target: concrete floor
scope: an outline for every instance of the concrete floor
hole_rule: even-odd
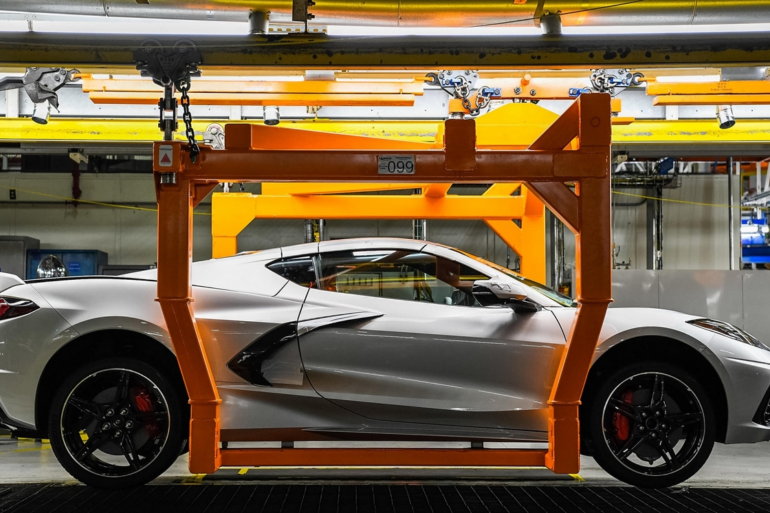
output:
[[[505,482],[585,486],[590,485],[610,486],[622,484],[603,472],[591,457],[583,457],[580,476],[557,476],[544,469],[406,469],[278,469],[272,468],[224,469],[214,475],[205,477],[206,481],[237,482],[271,481],[314,482],[321,480],[333,480],[339,484],[346,482],[373,482],[424,481],[433,483],[460,482],[468,484],[476,482]],[[705,467],[684,485],[694,487],[725,488],[770,488],[770,443],[726,446],[717,443]],[[27,439],[15,440],[4,434],[0,439],[0,484],[27,483],[76,483],[59,465],[48,444]],[[162,483],[199,483],[204,477],[191,475],[187,468],[187,455],[181,457],[157,482]],[[346,445],[367,446],[361,443]],[[445,447],[450,444],[439,444]]]

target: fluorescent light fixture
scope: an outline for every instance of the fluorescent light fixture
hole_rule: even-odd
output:
[[[327,31],[328,35],[361,36],[420,35],[454,35],[463,36],[542,35],[542,29],[532,26],[533,20],[527,20],[506,25],[500,25],[481,27],[378,27],[329,25]],[[602,35],[659,34],[715,33],[736,32],[770,32],[770,23],[757,23],[755,24],[692,25],[665,25],[643,26],[630,25],[622,26],[563,26],[562,31],[563,35]]]
[[[60,33],[126,34],[169,35],[187,35],[191,34],[200,35],[245,35],[249,33],[249,23],[245,19],[243,23],[234,22],[132,18],[51,14],[41,13],[24,13],[0,11],[0,31],[23,32],[29,31],[28,21],[32,22],[32,27],[35,32]]]
[[[202,76],[193,80],[220,81],[258,81],[256,82],[267,81],[272,82],[274,81],[283,82],[287,81],[296,82],[304,80],[304,76],[301,72],[293,75],[265,75],[243,76],[225,75],[227,76],[208,74],[203,70]],[[133,75],[115,75],[96,73],[92,74],[92,78],[96,80],[106,80],[110,79],[121,80],[131,80],[144,79],[150,81],[150,77],[140,77],[138,72]]]
[[[249,33],[249,21],[237,22],[209,21],[199,20],[138,18],[31,13],[0,11],[0,31],[25,32],[29,30],[27,22],[31,21],[35,32],[63,32],[119,34],[145,34],[244,35]],[[532,19],[503,25],[472,27],[386,27],[329,25],[327,33],[331,35],[352,36],[431,35],[436,36],[463,35],[472,36],[495,35],[542,35],[541,28],[535,27]],[[669,34],[741,32],[770,32],[770,22],[749,24],[698,25],[660,25],[640,26],[636,25],[614,26],[563,26],[563,35],[590,35]]]
[[[720,81],[720,77],[717,71],[711,74],[684,76],[664,76],[656,77],[656,81],[662,83],[695,83],[718,82]]]
[[[741,233],[746,234],[754,234],[759,233],[759,228],[757,225],[751,224],[741,225]]]
[[[336,77],[336,81],[341,82],[354,82],[377,83],[390,83],[394,82],[399,83],[411,83],[415,81],[413,77],[403,78],[394,76],[393,78],[379,77],[381,78],[363,78],[359,77],[353,78],[343,76],[345,75],[341,75]]]

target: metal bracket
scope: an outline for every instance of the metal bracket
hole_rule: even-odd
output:
[[[314,0],[292,0],[292,21],[299,22],[304,22],[305,28],[305,32],[308,32],[308,22],[316,17],[313,14],[309,12],[310,7],[316,6]]]
[[[225,132],[223,127],[219,124],[214,123],[209,125],[208,125],[203,135],[203,143],[209,145],[216,150],[225,150]]]
[[[635,86],[639,86],[644,75],[638,72],[634,73],[627,69],[608,70],[606,69],[593,69],[590,78],[592,86],[595,92],[604,93],[608,93],[614,96],[616,87],[624,88]]]
[[[49,67],[29,67],[23,77],[6,77],[0,80],[0,91],[18,89],[24,89],[33,103],[38,104],[47,101],[51,105],[58,110],[59,105],[56,91],[66,84],[78,80],[75,76],[79,72],[77,69],[69,70],[59,67],[55,68]]]
[[[78,164],[83,163],[88,164],[89,158],[82,149],[71,149],[69,152],[69,158]]]
[[[202,62],[202,56],[191,40],[179,40],[171,47],[165,46],[156,40],[145,40],[140,48],[134,51],[133,57],[137,68],[143,77],[151,77],[156,84],[162,87],[174,85],[183,80],[189,81],[190,77],[201,75],[198,67]]]
[[[191,40],[179,40],[171,47],[165,46],[157,40],[151,39],[143,42],[139,49],[135,50],[133,56],[137,68],[143,77],[151,77],[154,83],[164,88],[164,96],[159,101],[160,116],[158,126],[164,133],[164,140],[172,140],[174,132],[178,129],[177,114],[178,103],[174,95],[174,90],[179,88],[179,84],[186,83],[188,90],[191,77],[198,77],[201,73],[198,68],[202,61],[202,56]]]

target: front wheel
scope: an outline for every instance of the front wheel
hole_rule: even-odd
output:
[[[168,379],[151,365],[131,358],[111,358],[88,364],[72,373],[55,395],[50,413],[49,431],[52,448],[58,460],[71,475],[85,484],[101,488],[115,489],[139,486],[157,477],[171,466],[183,448],[183,417],[178,394]]]
[[[595,449],[594,458],[603,469],[614,477],[626,483],[643,488],[659,488],[677,485],[693,476],[706,462],[713,447],[715,434],[715,417],[709,396],[701,385],[686,371],[666,363],[644,362],[623,367],[608,378],[599,388],[590,406],[589,429]]]

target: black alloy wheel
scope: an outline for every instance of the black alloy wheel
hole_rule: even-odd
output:
[[[128,358],[114,358],[92,363],[77,370],[67,379],[54,398],[49,424],[51,443],[58,460],[71,475],[86,484],[102,488],[117,489],[141,485],[155,478],[169,468],[181,451],[185,441],[182,437],[182,413],[177,392],[167,379],[153,367],[143,362]]]
[[[715,419],[710,399],[701,385],[685,371],[669,364],[648,362],[628,366],[619,370],[600,387],[591,406],[589,429],[596,449],[594,457],[601,467],[619,480],[638,487],[655,488],[674,486],[693,476],[704,464],[713,448],[715,431]]]

